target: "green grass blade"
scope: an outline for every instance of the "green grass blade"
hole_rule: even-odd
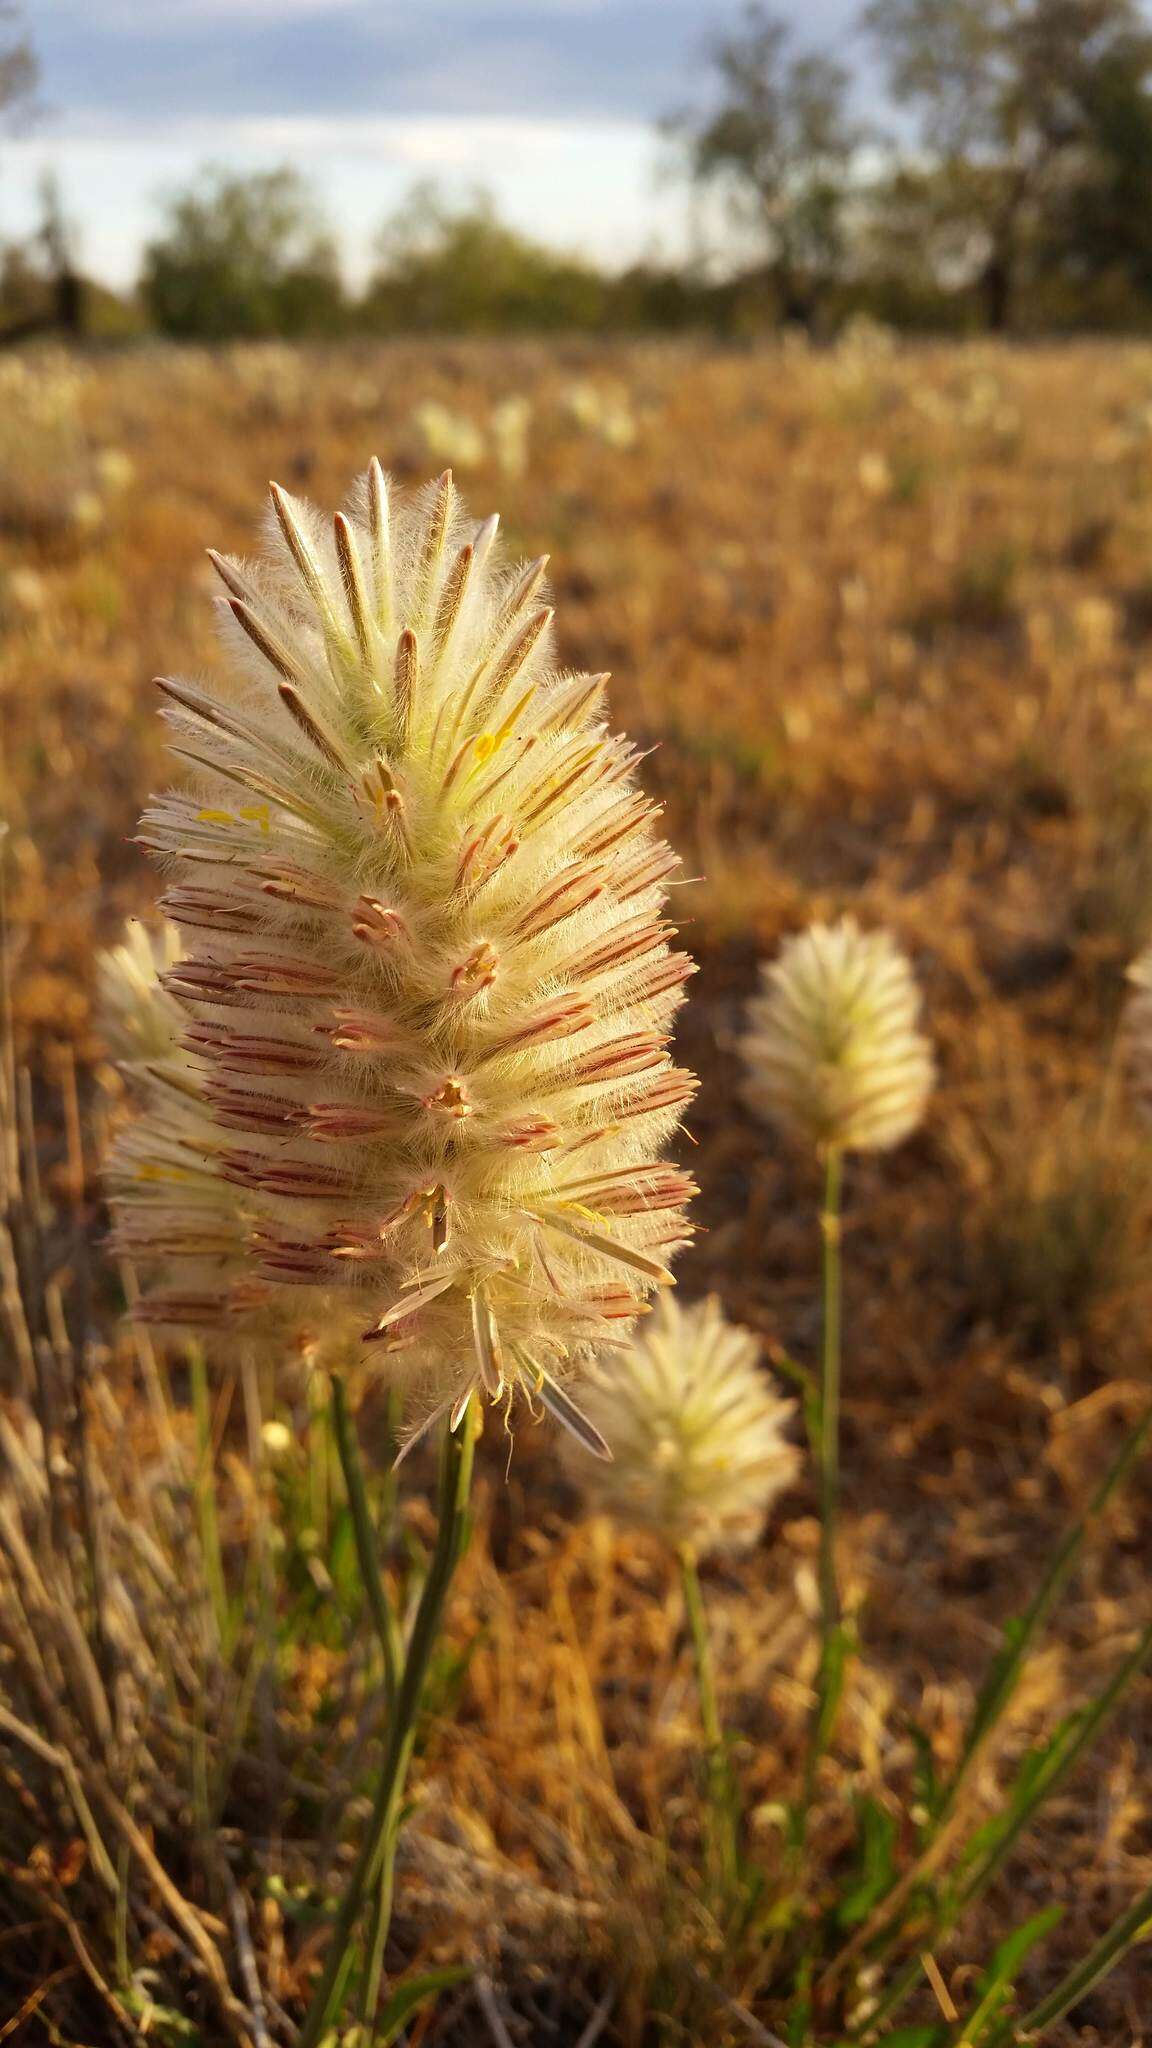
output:
[[[975,2048],[1012,1993],[1019,1970],[1035,1946],[1056,1926],[1063,1914],[1063,1907],[1051,1906],[1044,1909],[1014,1931],[996,1950],[981,1983],[977,2004],[963,2025],[959,2048]]]
[[[959,1911],[974,1900],[1000,1868],[1012,1846],[1053,1791],[1067,1778],[1127,1689],[1152,1658],[1152,1622],[1088,1709],[1068,1718],[1009,1803],[985,1834],[988,1848],[960,1889]]]
[[[445,1966],[408,1980],[396,1988],[377,2021],[371,2036],[372,2048],[389,2048],[418,2009],[441,1992],[467,1980],[472,1975],[468,1968],[460,1966]]]
[[[1139,1455],[1152,1432],[1152,1406],[1130,1432],[1083,1515],[1070,1528],[1056,1550],[1027,1610],[1006,1632],[1005,1644],[993,1663],[976,1703],[972,1720],[954,1772],[944,1788],[936,1818],[938,1824],[951,1809],[976,1755],[983,1747],[1015,1691],[1029,1649],[1055,1607],[1079,1559],[1085,1540]]]
[[[1139,1942],[1152,1937],[1152,1885],[1148,1885],[1080,1963],[1069,1970],[1051,1993],[1017,2023],[1002,2021],[989,2038],[987,2048],[1003,2048],[1014,2040],[1031,2042],[1062,2017],[1110,1973],[1129,1950]]]

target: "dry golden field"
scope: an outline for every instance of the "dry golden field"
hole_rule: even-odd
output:
[[[0,774],[16,1045],[30,1072],[46,1197],[97,1246],[103,1222],[93,1159],[117,1096],[93,1017],[94,956],[157,891],[133,836],[143,799],[167,780],[152,675],[196,675],[215,658],[206,546],[248,549],[269,476],[331,507],[373,452],[398,479],[419,482],[449,461],[476,516],[499,508],[511,556],[547,551],[563,658],[612,672],[612,722],[651,750],[641,771],[685,864],[675,906],[696,961],[679,1044],[704,1084],[688,1119],[700,1231],[678,1277],[803,1364],[817,1342],[817,1173],[741,1107],[734,1042],[759,959],[812,917],[848,911],[893,929],[916,963],[942,1076],[924,1128],[896,1154],[856,1162],[848,1173],[843,1569],[863,1641],[814,1822],[821,1869],[842,1871],[864,1803],[906,1832],[923,1735],[946,1765],[988,1659],[1147,1397],[1152,1299],[1152,1147],[1124,1099],[1111,1055],[1127,963],[1152,934],[1152,346],[907,346],[861,329],[832,349],[492,344],[0,359]],[[392,1965],[465,1963],[472,1973],[409,2024],[413,2044],[769,2041],[781,2019],[746,1955],[717,1964],[717,1937],[660,1887],[654,1836],[691,1865],[699,1742],[679,1584],[659,1546],[582,1518],[545,1428],[484,1445],[478,1533],[458,1584],[442,1686],[455,1703],[425,1739],[399,1882]],[[313,1960],[299,1906],[333,1815],[308,1788],[343,1759],[357,1708],[342,1675],[355,1652],[328,1605],[329,1475],[307,1448],[309,1393],[298,1373],[275,1396],[301,1447],[273,1470],[251,1470],[237,1389],[208,1366],[226,1547],[248,1541],[262,1500],[288,1519],[281,1542],[298,1628],[281,1621],[276,1698],[262,1703],[299,1746],[259,1730],[216,1804],[161,1810],[144,1762],[123,1764],[139,1824],[225,1954],[236,1935],[197,1834],[221,1828],[273,2006],[293,2014]],[[152,2038],[231,2041],[199,1962],[154,1917],[114,1926],[57,1773],[0,1733],[0,2037],[98,2047],[139,2036],[121,1984],[151,1970],[188,2021]],[[1052,1898],[1066,1914],[1021,1978],[1030,2003],[1152,1877],[1152,1687],[1146,1675],[996,1885],[935,1958],[960,2010],[991,1945]],[[780,1855],[779,1807],[796,1773],[816,1656],[814,1492],[801,1482],[752,1556],[705,1573],[724,1712],[764,1864]],[[1145,1464],[1095,1530],[975,1798],[1091,1691],[1149,1617],[1152,1489]],[[113,1390],[92,1423],[112,1491],[136,1499],[158,1447],[130,1343],[116,1334],[120,1283],[95,1251],[91,1311]],[[1152,2039],[1152,1963],[1145,1945],[1050,2038],[1123,2047]],[[415,1458],[402,1484],[402,1525],[426,1537],[428,1465]],[[74,1063],[83,1125],[84,1185],[70,1122]],[[50,1229],[69,1287],[78,1246]],[[902,2022],[940,2016],[927,1987]],[[173,1752],[211,1756],[211,1726]],[[498,407],[527,398],[527,427]]]

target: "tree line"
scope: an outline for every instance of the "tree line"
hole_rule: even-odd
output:
[[[709,44],[701,100],[661,124],[682,171],[697,186],[719,192],[733,228],[726,261],[635,265],[619,275],[548,247],[503,222],[485,194],[450,203],[433,186],[419,185],[380,231],[368,285],[354,294],[345,283],[337,241],[306,181],[289,166],[247,175],[212,166],[168,201],[145,256],[133,310],[81,287],[56,193],[49,187],[38,242],[3,252],[0,315],[10,331],[23,329],[44,301],[77,326],[94,313],[208,343],[236,336],[332,336],[356,332],[598,330],[708,326],[733,334],[783,322],[826,334],[856,312],[927,331],[1152,327],[1152,29],[1136,0],[869,0],[847,45],[858,60],[808,47],[784,18],[754,3]],[[0,115],[26,102],[35,87],[35,58],[0,0]]]

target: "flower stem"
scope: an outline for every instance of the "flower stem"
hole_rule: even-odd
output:
[[[379,1566],[379,1537],[369,1506],[354,1422],[350,1414],[342,1376],[333,1372],[331,1380],[332,1417],[334,1433],[345,1483],[360,1572],[382,1654],[386,1703],[390,1710],[396,1694],[401,1653],[399,1630],[387,1596]]]
[[[846,1640],[842,1622],[836,1555],[840,1486],[840,1408],[842,1353],[842,1151],[833,1145],[827,1151],[824,1199],[820,1219],[822,1243],[821,1305],[822,1334],[821,1371],[816,1449],[820,1490],[819,1590],[821,1642],[815,1701],[806,1759],[800,1826],[801,1844],[812,1803],[818,1766],[831,1740],[841,1693]]]
[[[695,1554],[691,1546],[683,1543],[678,1552],[685,1608],[692,1640],[702,1726],[708,1750],[709,1778],[709,1833],[717,1875],[725,1897],[731,1897],[737,1876],[738,1856],[737,1851],[735,1793],[717,1702],[714,1660]]]
[[[827,1155],[824,1204],[821,1216],[822,1251],[822,1343],[820,1441],[821,1526],[819,1571],[823,1666],[829,1663],[832,1639],[841,1618],[836,1562],[836,1540],[840,1484],[840,1419],[842,1292],[841,1237],[842,1152],[831,1146]]]
[[[391,1858],[425,1683],[454,1570],[467,1542],[469,1522],[467,1510],[475,1440],[474,1402],[470,1402],[455,1431],[445,1427],[441,1456],[438,1530],[435,1548],[417,1610],[395,1700],[379,1782],[367,1830],[335,1922],[324,1970],[299,2036],[296,2048],[314,2048],[338,2014],[352,1963],[355,1933],[369,1888],[377,1883]],[[382,1886],[372,1936],[375,1959],[383,1954],[390,1903]]]

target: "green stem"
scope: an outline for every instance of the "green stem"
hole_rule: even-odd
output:
[[[190,1345],[188,1353],[197,1444],[194,1489],[198,1527],[205,1581],[209,1594],[217,1635],[222,1645],[228,1646],[230,1638],[230,1618],[219,1533],[214,1469],[211,1408],[204,1352],[198,1345]]]
[[[433,1557],[421,1594],[388,1731],[388,1738],[375,1800],[365,1836],[335,1922],[324,1970],[298,2039],[297,2048],[314,2048],[337,2014],[352,1962],[352,1944],[369,1887],[377,1881],[397,1828],[420,1704],[452,1577],[467,1540],[469,1496],[475,1439],[474,1402],[470,1402],[455,1432],[445,1427],[441,1458],[438,1531]],[[381,1954],[387,1933],[387,1914],[381,1913],[372,1937]]]
[[[821,1369],[816,1446],[820,1494],[819,1586],[821,1643],[815,1702],[806,1756],[797,1848],[803,1847],[820,1761],[828,1747],[835,1724],[842,1679],[844,1644],[836,1555],[840,1489],[840,1417],[842,1354],[842,1201],[843,1153],[838,1147],[830,1147],[826,1158],[824,1199],[820,1219],[822,1243],[821,1305],[822,1336]]]
[[[824,1204],[821,1219],[822,1246],[822,1345],[820,1442],[821,1528],[819,1583],[821,1603],[822,1659],[827,1667],[840,1618],[840,1603],[836,1564],[836,1542],[840,1485],[840,1422],[842,1294],[841,1241],[842,1152],[833,1146],[827,1155]]]
[[[710,1837],[720,1883],[726,1897],[730,1897],[737,1877],[736,1819],[733,1784],[717,1701],[714,1660],[695,1554],[690,1545],[684,1543],[678,1551],[685,1608],[692,1638],[701,1720],[708,1750],[709,1780]]]
[[[1006,2048],[1007,2043],[1031,2041],[1062,2017],[1094,1988],[1122,1959],[1126,1952],[1152,1924],[1152,1885],[1149,1885],[1080,1963],[1069,1970],[1049,1995],[1019,2021],[1004,2019],[988,2038],[986,2048]]]
[[[369,1505],[355,1427],[348,1406],[346,1390],[341,1376],[333,1373],[331,1381],[333,1427],[347,1493],[361,1575],[380,1646],[383,1661],[386,1702],[390,1710],[395,1699],[401,1652],[399,1631],[380,1573],[378,1549],[379,1539]]]
[[[354,1420],[350,1414],[343,1377],[332,1374],[332,1408],[333,1426],[351,1514],[360,1571],[383,1657],[385,1703],[390,1713],[394,1704],[403,1649],[399,1628],[378,1566],[382,1527],[390,1521],[395,1491],[394,1455],[388,1462],[388,1491],[386,1511],[374,1519],[369,1505]],[[376,2011],[383,1973],[384,1952],[393,1897],[396,1832],[392,1830],[386,1843],[373,1896],[360,2003],[360,2019],[367,2025]],[[389,1438],[394,1437],[395,1401],[389,1394]]]
[[[366,1950],[366,1962],[360,2014],[362,2023],[370,2029],[377,2012],[383,1975],[385,1947],[390,1924],[394,1889],[395,1859],[397,1836],[394,1829],[386,1842],[379,1873],[374,1887]]]

